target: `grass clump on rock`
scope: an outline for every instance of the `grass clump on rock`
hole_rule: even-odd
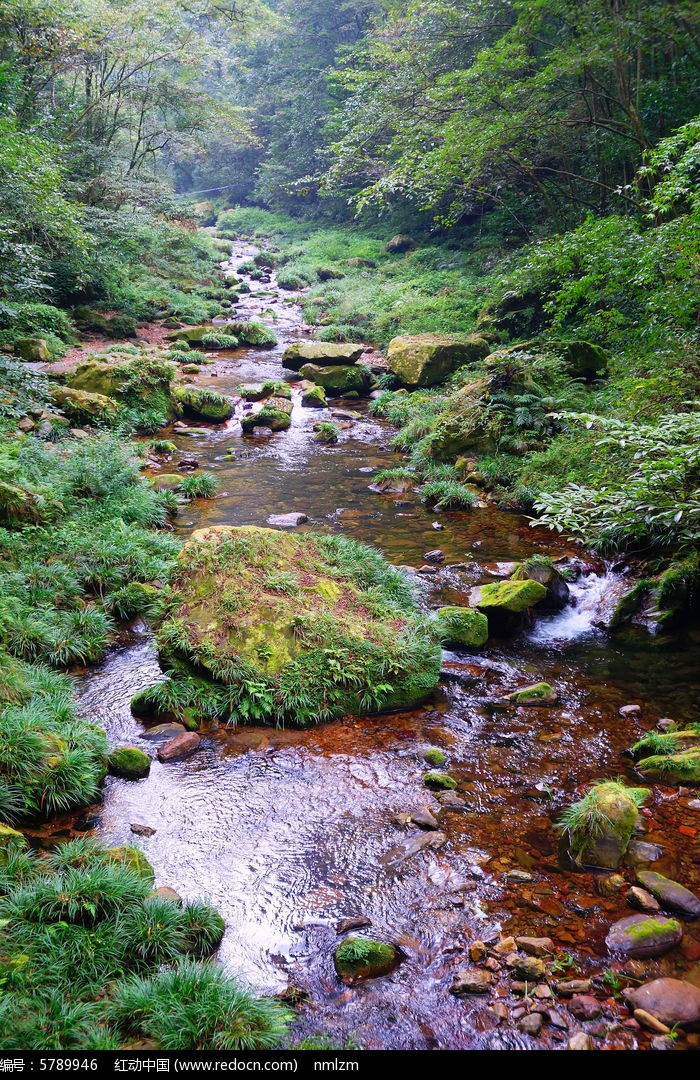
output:
[[[337,972],[344,982],[353,982],[359,979],[377,977],[387,974],[397,965],[399,958],[398,950],[391,944],[357,936],[347,938],[337,946],[334,955],[334,960]]]
[[[162,665],[173,673],[172,686],[184,686],[183,701],[200,695],[216,702],[219,718],[229,721],[305,725],[351,713],[363,714],[413,705],[433,690],[439,677],[440,651],[432,622],[420,617],[409,584],[379,553],[348,538],[307,533],[298,537],[272,529],[219,527],[196,531],[183,550],[166,618],[158,630],[157,641]],[[284,574],[285,589],[277,587]]]
[[[649,794],[648,789],[627,787],[621,780],[604,780],[593,784],[587,793],[562,813],[556,827],[563,835],[563,839],[570,855],[576,863],[610,869],[615,869],[623,856],[631,839],[638,816],[638,809]]]
[[[151,877],[86,837],[58,847],[53,853],[36,855],[22,840],[12,844],[0,867],[0,915],[4,927],[0,953],[0,1044],[7,1050],[78,1050],[117,1049],[139,1034],[160,1049],[263,1049],[275,1045],[285,1030],[289,1015],[274,1002],[257,999],[217,967],[195,959],[210,954],[221,940],[224,924],[216,912],[200,901],[181,903],[152,895]]]

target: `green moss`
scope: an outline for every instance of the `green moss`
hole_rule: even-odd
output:
[[[128,779],[136,780],[144,778],[149,774],[151,761],[147,754],[135,747],[121,747],[111,753],[108,762],[110,771],[115,775]]]
[[[155,871],[146,857],[139,848],[129,845],[125,845],[107,849],[105,857],[108,862],[124,866],[140,879],[152,885],[155,878]]]
[[[235,322],[228,327],[241,344],[260,348],[272,348],[278,344],[278,339],[274,332],[263,324],[255,321],[249,322]]]
[[[325,391],[323,387],[313,384],[305,388],[302,393],[301,404],[306,407],[319,408],[325,407],[327,403]]]
[[[480,588],[479,597],[476,607],[487,611],[496,610],[507,611],[513,613],[520,613],[534,606],[546,597],[547,591],[545,587],[537,581],[506,581],[485,585]]]
[[[301,368],[299,372],[301,378],[308,380],[324,388],[325,391],[329,391],[339,395],[345,392],[355,391],[362,395],[369,391],[371,384],[371,375],[368,369],[362,365],[356,364],[345,366],[324,367],[314,363],[306,363]]]
[[[437,790],[448,790],[457,788],[457,781],[446,773],[431,770],[424,775],[423,780],[425,786]]]
[[[479,648],[485,644],[488,638],[489,631],[487,617],[482,613],[470,608],[455,606],[446,606],[438,610],[437,615],[439,622],[441,639],[445,645],[466,648]]]
[[[556,827],[562,832],[567,834],[570,851],[576,860],[596,865],[595,855],[606,843],[614,846],[615,866],[626,849],[632,836],[638,817],[638,810],[650,792],[645,788],[630,788],[618,780],[608,780],[595,783],[586,794],[563,812]]]
[[[679,753],[664,755],[652,755],[641,760],[637,764],[638,770],[644,777],[666,783],[687,783],[700,784],[700,749],[696,750],[686,750]]]
[[[526,705],[551,705],[556,703],[558,699],[557,693],[547,682],[539,682],[532,685],[513,692],[508,695],[508,700],[517,704]]]
[[[672,935],[681,931],[680,923],[673,918],[650,917],[628,926],[625,932],[625,936],[631,939],[636,943],[641,944],[658,936]]]
[[[446,756],[444,752],[438,748],[432,747],[422,752],[421,757],[428,765],[435,767],[445,764],[446,760]]]
[[[284,398],[275,397],[269,399],[258,412],[244,417],[240,422],[244,433],[250,432],[256,427],[266,427],[274,431],[287,430],[291,425],[291,403]]]
[[[222,422],[230,418],[234,411],[234,404],[228,398],[211,390],[198,388],[191,386],[176,386],[173,391],[174,398],[183,408],[186,413],[198,419],[204,419],[216,422]]]
[[[363,937],[352,936],[345,939],[337,946],[334,955],[334,962],[339,975],[345,980],[353,981],[359,978],[373,978],[389,973],[399,960],[396,948],[390,944]]]

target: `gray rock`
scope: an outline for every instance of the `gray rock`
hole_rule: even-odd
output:
[[[673,1039],[667,1036],[661,1035],[657,1035],[652,1038],[650,1042],[650,1048],[656,1051],[673,1050],[675,1046],[675,1043]]]
[[[531,883],[534,879],[533,875],[521,870],[513,869],[504,873],[503,877],[505,881],[512,884],[525,883]]]
[[[647,913],[655,912],[660,910],[660,906],[657,900],[646,890],[636,886],[632,886],[627,893],[626,899],[628,904],[640,911]]]
[[[624,717],[638,716],[641,712],[641,706],[634,704],[631,704],[620,707],[619,714]]]
[[[474,969],[458,971],[454,976],[452,984],[450,988],[450,993],[456,996],[460,996],[476,994],[485,994],[489,992],[492,982],[492,976],[490,972],[484,970]]]
[[[559,997],[571,997],[576,994],[588,994],[591,989],[591,981],[586,979],[562,980],[555,984],[555,991]]]
[[[177,735],[158,748],[157,754],[159,761],[164,762],[181,759],[190,755],[198,750],[201,744],[201,740],[199,736],[196,732],[187,732]]]
[[[661,978],[650,981],[639,987],[623,991],[623,997],[631,1008],[644,1010],[669,1027],[678,1024],[684,1028],[695,1028],[700,1026],[700,989],[687,981],[671,978]]]
[[[147,837],[154,835],[157,831],[155,828],[145,825],[137,823],[132,823],[130,826],[130,831],[136,835]]]
[[[552,939],[548,937],[524,937],[520,936],[515,938],[516,945],[522,951],[531,956],[539,957],[554,953],[554,945]]]
[[[700,917],[700,900],[689,890],[680,884],[657,873],[650,871],[638,871],[637,879],[644,889],[653,895],[663,907],[693,917]]]
[[[353,930],[365,928],[372,925],[372,921],[364,916],[361,915],[357,916],[351,916],[340,919],[336,924],[335,928],[337,934],[344,934]]]
[[[284,514],[274,514],[269,516],[267,520],[267,524],[279,528],[292,528],[297,527],[302,524],[308,522],[308,516],[301,512],[292,512]]]
[[[467,803],[461,796],[457,795],[452,791],[439,791],[441,792],[436,792],[434,797],[440,802],[442,806],[452,809],[462,809],[466,807]]]
[[[641,959],[661,956],[680,943],[682,936],[682,928],[676,920],[661,916],[654,916],[640,914],[626,917],[612,925],[606,937],[606,945],[610,953]]]
[[[663,850],[659,845],[645,841],[635,839],[630,842],[627,852],[626,860],[630,865],[635,866],[645,863],[656,861],[664,854]]]
[[[410,820],[421,829],[435,831],[439,829],[439,823],[436,817],[433,815],[428,807],[422,807],[417,810],[410,813]]]

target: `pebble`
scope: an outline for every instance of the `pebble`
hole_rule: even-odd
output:
[[[496,1018],[500,1022],[509,1020],[509,1010],[506,1004],[502,1002],[496,1002],[489,1010]]]
[[[470,959],[473,963],[477,963],[485,959],[487,955],[487,947],[483,941],[473,941],[468,948],[468,954]]]
[[[559,997],[571,997],[577,994],[588,994],[591,989],[591,982],[587,979],[574,979],[572,980],[564,980],[555,984],[555,991]]]
[[[532,882],[534,879],[533,875],[521,870],[513,869],[504,873],[503,877],[506,882],[514,884],[523,883],[523,884]]]
[[[337,934],[343,934],[353,930],[365,928],[372,925],[372,920],[362,915],[357,916],[350,916],[342,918],[336,923],[335,929]]]
[[[267,524],[280,528],[294,528],[309,521],[308,516],[302,512],[291,512],[283,514],[273,514],[268,517]]]
[[[427,575],[428,574],[436,574],[439,572],[437,567],[427,564],[425,564],[417,568],[416,573]]]
[[[156,832],[155,828],[146,825],[135,823],[130,824],[130,831],[137,835],[147,837],[154,835]]]
[[[589,1035],[582,1031],[575,1033],[569,1040],[567,1046],[567,1050],[593,1050],[593,1045],[592,1040]]]
[[[596,878],[596,891],[602,896],[614,896],[626,883],[624,877],[619,874],[614,873]]]
[[[455,809],[461,809],[466,807],[467,803],[462,797],[451,791],[436,792],[434,796],[444,807]]]
[[[548,937],[528,937],[520,936],[515,938],[516,945],[522,951],[532,956],[543,956],[554,952],[554,945],[552,939]]]
[[[440,549],[431,549],[423,554],[423,557],[426,563],[440,563],[444,561],[445,557],[444,552]]]
[[[624,717],[638,716],[641,712],[641,707],[636,704],[629,704],[619,708],[619,714]]]
[[[493,957],[490,957],[484,961],[484,967],[493,972],[497,972],[501,970],[502,966],[497,959]]]
[[[504,956],[515,951],[516,945],[515,937],[510,936],[500,940],[500,941],[493,946],[493,951],[499,956]]]
[[[549,986],[545,984],[538,984],[534,992],[535,997],[541,1000],[550,1000],[552,997],[552,992]]]
[[[456,996],[470,995],[475,994],[485,994],[489,992],[492,982],[492,976],[490,972],[482,970],[475,969],[473,970],[463,970],[458,972],[454,975],[453,982],[450,988],[450,993]]]
[[[632,886],[627,893],[626,899],[628,904],[640,911],[649,913],[661,910],[657,900],[646,890],[636,886]]]
[[[553,1026],[561,1030],[568,1030],[569,1026],[568,1019],[556,1010],[551,1008],[549,1008],[547,1014],[549,1023]]]
[[[514,963],[510,964],[520,978],[529,982],[534,982],[544,978],[546,974],[546,970],[544,962],[540,959],[532,956],[520,957],[516,957]]]
[[[578,1019],[582,1021],[592,1020],[599,1016],[602,1010],[602,1005],[596,998],[591,995],[583,994],[576,994],[571,999],[569,1005],[570,1012]]]
[[[650,1049],[658,1051],[669,1050],[673,1050],[675,1045],[674,1041],[672,1038],[661,1035],[657,1035],[652,1038],[650,1042]]]
[[[539,1013],[534,1012],[518,1020],[518,1026],[520,1030],[529,1035],[533,1036],[537,1036],[542,1028],[543,1018]]]
[[[684,1026],[697,1026],[700,1022],[700,989],[689,982],[673,978],[659,978],[646,983],[641,986],[623,991],[623,997],[634,1011],[640,1009],[651,1014],[658,1020],[670,1026],[677,1024]]]

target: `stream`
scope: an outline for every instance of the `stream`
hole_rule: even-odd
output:
[[[626,584],[623,577],[592,563],[572,587],[573,604],[516,639],[492,642],[480,653],[446,653],[439,692],[419,710],[357,720],[351,717],[306,731],[253,728],[209,732],[198,755],[165,765],[154,759],[149,778],[136,783],[107,778],[103,803],[93,810],[97,836],[108,845],[137,843],[155,868],[157,885],[170,885],[185,897],[208,896],[227,921],[219,959],[262,991],[276,993],[291,984],[308,991],[312,1004],[300,1009],[294,1038],[325,1032],[341,1046],[348,1038],[364,1049],[509,1049],[566,1046],[567,1030],[548,1026],[537,1039],[496,1018],[486,998],[455,998],[448,992],[455,972],[466,966],[469,941],[510,933],[549,937],[572,957],[572,976],[621,968],[605,957],[605,930],[630,911],[620,894],[607,895],[595,875],[560,872],[552,821],[586,781],[635,772],[622,752],[662,717],[696,720],[700,677],[690,642],[658,640],[646,632],[613,639],[596,627]],[[184,506],[175,525],[181,535],[208,524],[266,525],[269,514],[302,510],[315,530],[341,532],[379,547],[393,564],[409,567],[426,609],[465,599],[473,585],[508,575],[511,563],[535,551],[587,561],[584,553],[518,516],[485,504],[470,511],[434,513],[412,493],[392,497],[371,491],[372,474],[400,460],[389,448],[392,428],[367,414],[366,403],[336,403],[328,410],[302,408],[296,390],[292,427],[272,436],[243,436],[237,418],[192,437],[181,430],[162,432],[219,479],[219,497]],[[155,751],[147,730],[129,711],[130,696],[162,678],[148,628],[136,622],[103,662],[80,679],[80,711],[106,728],[111,741]],[[279,347],[222,353],[196,377],[196,384],[230,395],[240,383],[295,377],[280,366],[284,345],[304,335],[300,305],[277,289],[273,272],[270,282],[241,297],[235,319],[261,318],[277,331]],[[628,866],[647,865],[693,888],[698,885],[700,813],[688,806],[692,793],[656,786]],[[332,964],[339,918],[360,915],[371,919],[371,935],[397,943],[406,958],[392,975],[349,988],[339,983]],[[422,783],[421,751],[440,746],[466,806],[441,808]],[[687,935],[682,949],[644,965],[644,978],[673,973],[700,983],[700,942]],[[561,704],[551,708],[493,708],[492,701],[541,678],[559,691]],[[431,834],[407,830],[392,818],[426,804],[439,813],[444,845],[430,847]],[[620,1006],[620,1020],[601,1036],[601,1046],[635,1049],[639,1040]],[[313,423],[331,419],[341,428],[337,446],[322,446],[313,441]],[[432,575],[415,575],[425,552],[437,546],[445,552],[445,566]],[[257,250],[239,242],[227,267],[233,271]],[[134,836],[132,823],[155,828],[153,836]],[[621,705],[641,704],[639,715],[620,716]]]

